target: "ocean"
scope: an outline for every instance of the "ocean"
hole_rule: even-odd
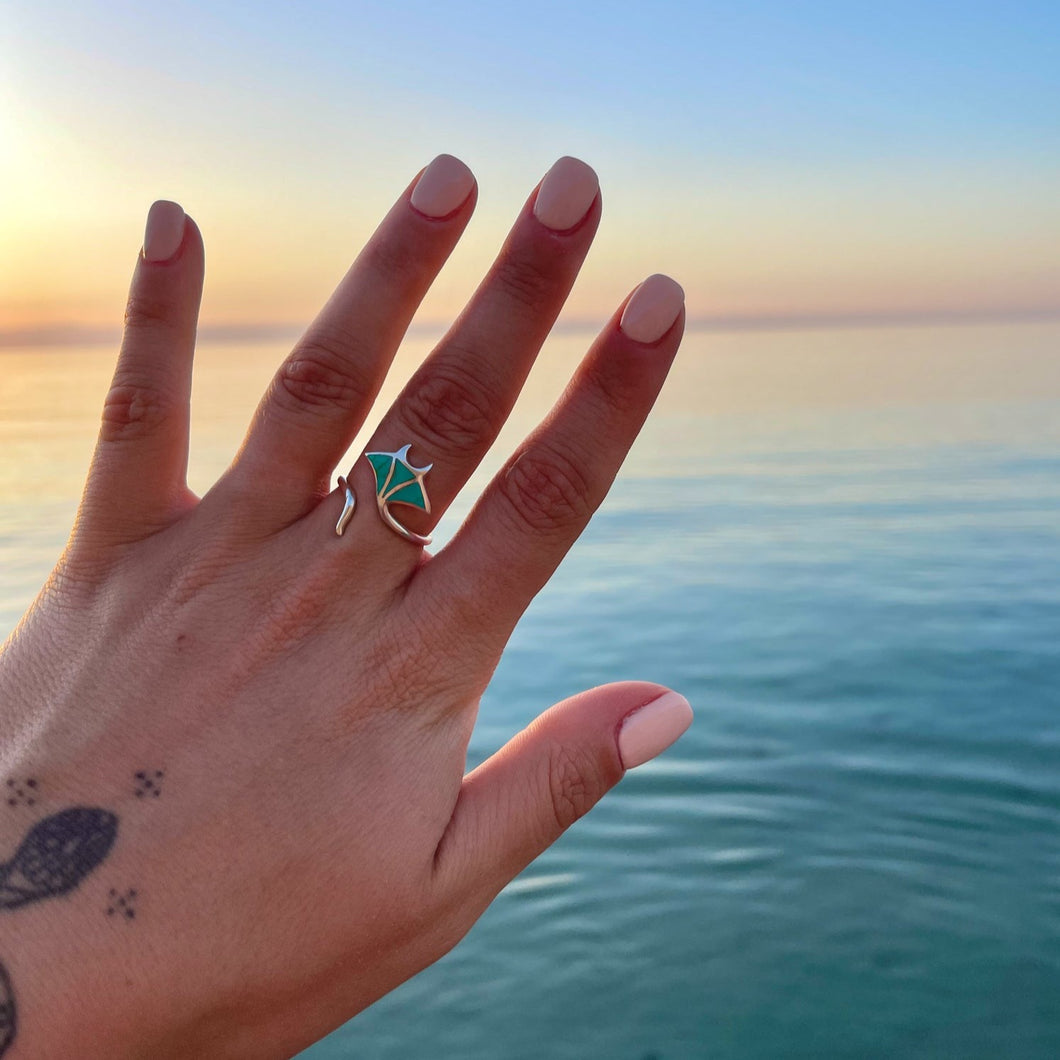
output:
[[[486,695],[468,758],[473,767],[558,698],[619,677],[657,680],[685,693],[697,712],[692,730],[662,757],[635,772],[508,887],[453,953],[303,1054],[304,1060],[494,1060],[691,1060],[695,1058],[856,1057],[1051,1058],[1060,1057],[1060,324],[1038,324],[689,333],[667,389],[602,511],[520,625]],[[74,511],[114,350],[0,350],[0,638],[13,626],[56,558]],[[283,345],[202,343],[195,389],[192,486],[204,490],[229,458]],[[588,336],[562,331],[552,338],[505,435],[438,534],[442,546],[490,470],[557,394]],[[428,347],[425,335],[412,335],[399,361],[399,377]]]

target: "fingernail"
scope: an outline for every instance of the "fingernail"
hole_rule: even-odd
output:
[[[474,176],[466,165],[454,156],[443,154],[435,158],[422,173],[411,195],[411,205],[419,212],[432,219],[444,218],[454,212],[466,201],[474,185]]]
[[[185,226],[185,213],[182,207],[174,202],[162,200],[155,202],[150,208],[147,219],[143,247],[143,255],[146,261],[156,263],[167,261],[175,255],[182,244]]]
[[[555,231],[567,231],[579,223],[585,216],[599,191],[599,184],[597,176],[593,169],[576,158],[566,156],[559,159],[547,173],[538,191],[533,211],[536,218],[547,227]]]
[[[663,337],[675,323],[684,303],[684,292],[680,285],[668,276],[655,274],[643,281],[636,289],[624,309],[619,325],[622,332],[630,338],[640,343],[654,343]]]
[[[677,692],[669,691],[625,717],[618,736],[619,752],[625,769],[632,769],[652,759],[674,743],[689,727],[693,719],[693,713],[689,702]]]

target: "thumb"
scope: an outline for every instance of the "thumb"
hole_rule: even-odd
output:
[[[464,779],[456,807],[436,855],[436,877],[444,890],[454,891],[482,908],[513,878],[591,808],[622,778],[624,772],[649,760],[671,745],[692,723],[692,709],[685,698],[658,685],[641,682],[624,682],[601,686],[579,694],[552,707]]]

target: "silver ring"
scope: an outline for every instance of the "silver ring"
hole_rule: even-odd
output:
[[[338,480],[339,487],[345,492],[344,506],[342,511],[336,524],[335,531],[336,535],[341,537],[355,510],[356,500],[351,488],[346,478],[339,475]]]
[[[424,481],[433,464],[418,468],[410,463],[408,457],[411,442],[395,452],[370,452],[365,454],[375,473],[377,506],[381,517],[386,525],[401,537],[413,543],[423,546],[430,544],[430,538],[411,531],[396,520],[389,510],[389,504],[405,504],[430,514],[431,508]]]

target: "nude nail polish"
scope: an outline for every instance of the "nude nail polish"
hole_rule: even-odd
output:
[[[152,204],[147,217],[143,247],[143,256],[146,261],[153,263],[168,261],[177,253],[183,241],[185,226],[185,212],[179,204],[170,201],[160,200]]]
[[[674,743],[689,727],[693,719],[693,712],[687,700],[677,692],[667,691],[656,699],[634,711],[624,719],[618,737],[618,746],[623,765],[628,771],[652,759]]]
[[[559,159],[546,174],[538,191],[533,212],[538,221],[554,231],[565,231],[574,227],[584,218],[597,195],[599,190],[599,182],[594,170],[576,158],[566,156]]]
[[[648,344],[656,342],[664,336],[674,324],[684,304],[684,292],[680,285],[669,277],[661,274],[656,274],[649,277],[638,286],[625,307],[619,325],[621,331],[635,341]]]
[[[453,213],[466,201],[474,186],[474,176],[466,165],[454,156],[443,154],[436,157],[422,173],[411,195],[411,205],[420,213],[432,219],[441,219]]]

